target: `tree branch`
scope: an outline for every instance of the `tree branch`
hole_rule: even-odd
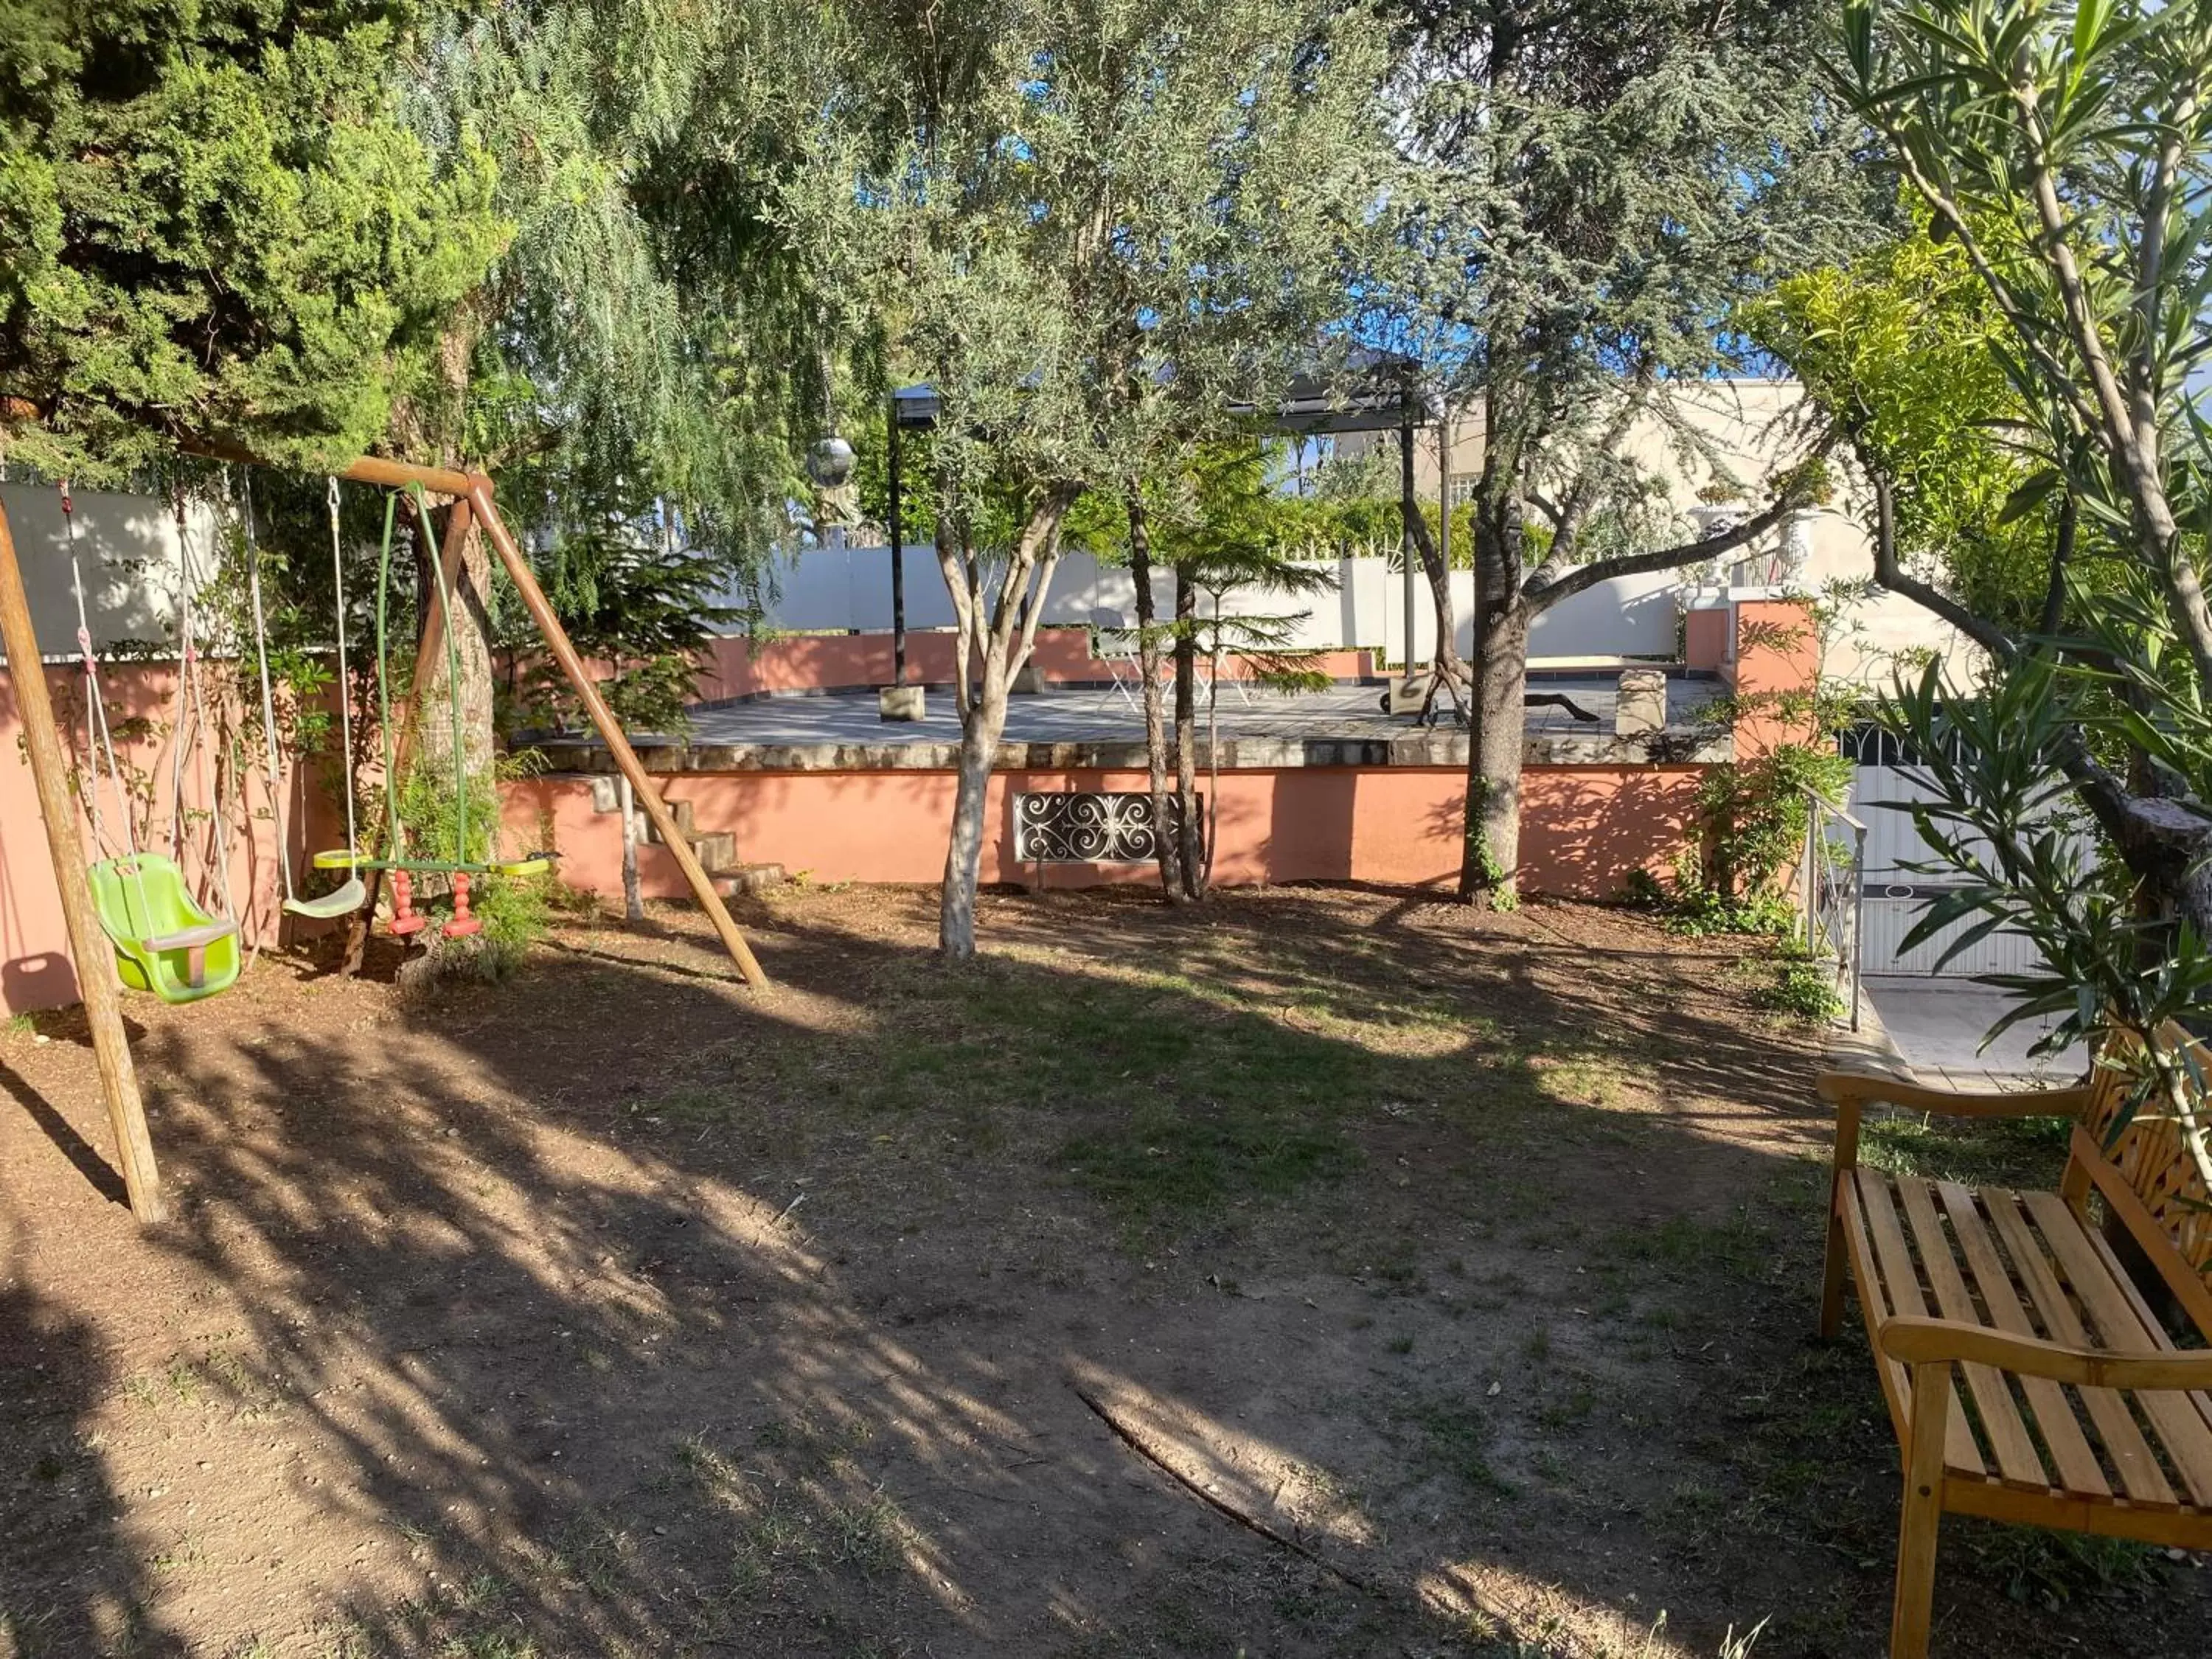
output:
[[[1695,541],[1601,561],[1571,568],[1549,581],[1541,580],[1548,563],[1530,572],[1522,591],[1532,615],[1603,582],[1620,577],[1674,568],[1744,546],[1773,529],[1802,503],[1793,492],[1785,492],[1760,513],[1729,531]]]
[[[2212,824],[2182,804],[2134,794],[2090,751],[2076,727],[2068,729],[2053,757],[2086,807],[2121,853],[2124,862],[2140,877],[2179,886],[2201,865]],[[1929,585],[1902,574],[1896,556],[1892,484],[1885,474],[1874,474],[1877,517],[1875,552],[1877,583],[1920,605],[2003,662],[2014,662],[2022,653],[2017,641]]]
[[[2010,662],[2021,653],[2018,643],[2008,634],[1931,585],[1903,573],[1897,556],[1893,487],[1887,475],[1876,471],[1871,474],[1875,499],[1875,577],[1877,584],[1918,604],[2001,660]]]

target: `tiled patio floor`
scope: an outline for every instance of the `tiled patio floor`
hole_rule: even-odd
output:
[[[960,734],[949,689],[929,693],[927,719],[914,722],[884,722],[872,692],[775,697],[694,710],[690,740],[693,744],[957,744]],[[1419,730],[1412,717],[1382,714],[1380,686],[1339,686],[1320,693],[1288,696],[1257,690],[1243,693],[1224,687],[1216,716],[1224,739],[1388,739]],[[1012,699],[1005,736],[1009,743],[1142,742],[1144,720],[1133,698],[1109,686],[1058,690]],[[1585,723],[1558,707],[1531,708],[1526,716],[1531,735],[1610,734],[1616,694],[1613,676],[1532,684],[1531,691],[1565,693],[1597,719]],[[1675,678],[1668,681],[1670,727],[1683,726],[1720,689],[1713,681]]]

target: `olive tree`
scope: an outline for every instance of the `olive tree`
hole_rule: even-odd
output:
[[[808,141],[815,165],[783,210],[844,281],[901,377],[927,381],[938,399],[931,453],[938,560],[956,611],[956,697],[963,732],[942,900],[940,948],[952,958],[969,956],[988,784],[1013,681],[1029,659],[1070,507],[1089,489],[1123,501],[1233,423],[1238,406],[1264,401],[1341,301],[1350,271],[1340,246],[1373,217],[1382,146],[1376,94],[1385,62],[1373,15],[1306,0],[1230,0],[1196,9],[1166,0],[1014,0],[974,9],[915,8],[884,1],[822,15],[819,80],[804,93],[823,112]]]

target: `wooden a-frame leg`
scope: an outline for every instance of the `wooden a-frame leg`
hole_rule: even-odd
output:
[[[1913,1367],[1910,1438],[1905,1452],[1897,1572],[1889,1659],[1927,1659],[1931,1632],[1933,1590],[1940,1521],[1948,1407],[1951,1391],[1950,1365],[1938,1362]]]

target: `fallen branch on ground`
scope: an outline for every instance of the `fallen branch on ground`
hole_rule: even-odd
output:
[[[1385,1599],[1385,1591],[1374,1583],[1340,1566],[1313,1549],[1201,1487],[1178,1469],[1140,1435],[1080,1385],[1072,1385],[1079,1398],[1116,1434],[1125,1443],[1208,1506],[1267,1540],[1306,1559],[1352,1588],[1376,1599]]]

